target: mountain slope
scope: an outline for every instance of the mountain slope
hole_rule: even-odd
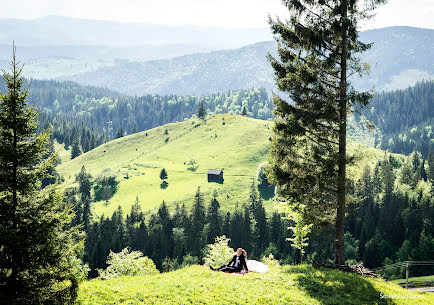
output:
[[[323,269],[317,270],[305,265],[295,266],[272,267],[270,271],[264,274],[252,273],[242,276],[214,272],[202,266],[193,266],[162,274],[132,277],[122,277],[103,281],[99,280],[93,280],[87,281],[80,286],[78,298],[82,305],[89,304],[398,304],[432,304],[434,300],[434,295],[410,292],[394,284],[390,284],[383,281],[364,278],[357,275],[344,273],[339,271]]]
[[[191,120],[166,125],[111,141],[96,148],[72,160],[65,160],[56,168],[65,180],[65,186],[72,185],[83,164],[94,178],[107,174],[115,175],[119,182],[119,189],[107,204],[102,201],[93,204],[95,215],[111,215],[120,204],[124,211],[129,211],[137,196],[143,210],[148,211],[158,207],[163,200],[170,205],[177,203],[185,203],[190,205],[198,186],[205,195],[206,202],[210,201],[214,189],[218,190],[220,203],[224,209],[229,209],[237,204],[241,205],[247,202],[250,185],[255,178],[258,166],[267,159],[271,129],[271,122],[227,114],[222,114],[209,118],[206,123],[196,120]],[[349,152],[357,155],[361,165],[350,168],[350,176],[360,176],[365,164],[373,164],[384,157],[383,151],[352,142],[349,147]],[[207,183],[207,169],[224,169],[224,184]],[[164,167],[167,172],[169,186],[165,189],[160,187],[160,172]],[[197,169],[189,170],[189,160],[196,160]],[[271,205],[266,200],[265,205],[271,209]],[[396,156],[402,160],[404,156]]]
[[[267,53],[276,54],[276,43],[271,41],[251,45],[238,49],[191,55],[166,60],[142,62],[123,62],[110,67],[103,67],[92,72],[83,73],[63,78],[86,84],[105,86],[130,94],[142,95],[149,93],[168,94],[202,94],[254,87],[274,88],[273,72],[266,58]],[[377,91],[404,88],[424,79],[434,78],[434,30],[405,27],[391,27],[361,32],[361,40],[373,44],[372,48],[361,55],[363,60],[370,63],[372,67],[370,75],[361,79],[354,79],[355,86],[364,89],[371,89],[373,85]]]

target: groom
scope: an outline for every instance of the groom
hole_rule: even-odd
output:
[[[246,263],[246,259],[244,255],[243,254],[243,250],[242,248],[238,248],[236,253],[233,257],[231,261],[226,265],[223,265],[216,269],[210,266],[211,270],[217,271],[221,271],[231,273],[240,272],[244,269],[247,273],[248,272],[248,268]]]

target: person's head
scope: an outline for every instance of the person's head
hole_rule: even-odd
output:
[[[242,248],[238,248],[236,252],[236,253],[239,257],[243,252],[243,249]]]
[[[247,259],[247,253],[245,249],[242,249],[242,253],[245,258]]]

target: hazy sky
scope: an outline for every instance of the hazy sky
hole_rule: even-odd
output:
[[[11,18],[30,19],[50,15],[58,15],[76,17],[88,19],[101,19],[128,22],[146,22],[171,25],[188,24],[207,26],[242,27],[267,27],[267,14],[283,16],[285,10],[281,4],[281,0],[0,0],[0,18]],[[434,29],[434,0],[389,0],[389,3],[380,8],[375,20],[364,26],[364,28],[376,28],[397,25],[404,25],[428,28]]]

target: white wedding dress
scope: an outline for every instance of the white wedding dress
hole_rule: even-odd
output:
[[[258,261],[254,260],[247,260],[247,262],[246,262],[248,270],[251,271],[260,273],[264,273],[268,271],[268,266]]]

